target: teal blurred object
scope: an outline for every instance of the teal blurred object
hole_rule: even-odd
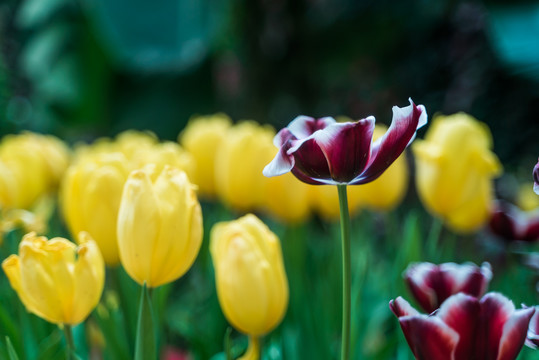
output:
[[[183,72],[191,69],[202,62],[210,52],[215,39],[222,31],[227,22],[229,1],[199,0],[161,0],[158,4],[143,0],[85,0],[83,4],[94,22],[98,34],[112,56],[122,67],[133,71],[156,72]]]
[[[493,6],[489,10],[489,35],[494,49],[499,57],[510,69],[515,74],[538,81],[539,81],[539,3],[510,4]]]

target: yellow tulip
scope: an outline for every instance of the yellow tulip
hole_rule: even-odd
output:
[[[467,114],[460,113],[450,116],[438,116],[434,118],[424,140],[416,140],[412,147],[416,161],[416,184],[419,195],[426,208],[432,213],[443,218],[449,226],[458,231],[465,232],[473,231],[480,227],[488,219],[492,198],[492,179],[501,173],[502,168],[496,155],[491,151],[492,145],[492,138],[488,127]]]
[[[211,197],[215,196],[215,161],[219,147],[226,135],[227,131],[231,125],[231,120],[226,114],[216,114],[212,116],[197,117],[190,119],[186,127],[179,135],[178,140],[183,147],[193,156],[196,164],[196,170],[192,180],[199,187],[200,195]]]
[[[7,276],[11,285],[28,311],[52,323],[74,325],[84,321],[89,314],[98,304],[103,289],[105,272],[103,259],[96,244],[87,233],[81,232],[79,236],[79,247],[64,238],[54,238],[49,240],[34,233],[30,233],[24,236],[19,246],[19,255],[12,255],[2,262],[3,269]]]
[[[131,172],[124,186],[118,216],[117,231],[120,260],[127,273],[142,286],[145,281],[148,287],[156,287],[174,281],[185,273],[192,265],[199,251],[202,240],[202,213],[194,188],[184,171],[166,165],[160,173],[153,164],[142,169]]]
[[[369,183],[361,185],[348,187],[351,197],[357,196],[361,205],[370,208],[381,211],[389,211],[396,207],[402,200],[406,192],[408,184],[408,170],[405,153],[404,151],[384,172],[379,178]],[[373,135],[373,139],[375,140],[385,134],[387,130],[386,125],[376,124]]]
[[[533,189],[533,182],[528,182],[520,185],[519,190],[517,196],[516,202],[520,209],[527,211],[533,211],[539,208],[539,196],[536,195]]]
[[[224,314],[227,319],[236,329],[253,337],[259,337],[274,329],[281,321],[286,311],[289,295],[287,278],[285,272],[279,239],[256,216],[249,214],[235,221],[219,223],[214,226],[211,232],[210,250],[214,266],[218,299]]]
[[[15,201],[14,196],[16,189],[16,184],[15,179],[12,172],[10,168],[0,161],[0,209],[13,207]]]
[[[60,179],[67,167],[69,162],[69,152],[65,144],[56,137],[31,133],[28,132],[17,135],[9,135],[4,138],[0,145],[0,159],[10,170],[16,186],[13,196],[13,207],[22,208],[28,208],[36,201],[38,197],[57,186]]]
[[[230,128],[217,153],[215,167],[215,178],[217,193],[224,202],[233,208],[245,211],[253,209],[261,205],[267,181],[262,171],[266,164],[262,155],[268,143],[272,141],[275,134],[274,130],[268,126],[263,126],[251,121],[247,121]]]
[[[88,154],[81,157],[69,168],[62,184],[60,198],[64,217],[72,234],[77,234],[81,231],[87,231],[95,240],[99,247],[107,264],[113,266],[119,263],[118,245],[116,233],[118,212],[124,184],[129,173],[124,155],[120,153],[102,153],[93,155]]]
[[[162,143],[157,143],[147,148],[143,148],[133,153],[133,157],[131,160],[131,169],[134,170],[142,168],[147,164],[155,164],[156,168],[155,171],[160,172],[166,164],[184,171],[188,176],[190,180],[194,176],[196,164],[191,154],[183,149],[179,144],[171,142],[164,142]]]

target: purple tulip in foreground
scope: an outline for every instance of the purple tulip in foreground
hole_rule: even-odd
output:
[[[536,309],[535,313],[530,322],[526,340],[525,344],[530,347],[534,349],[538,349],[539,347],[539,307],[536,307]]]
[[[405,280],[409,287],[412,294],[423,310],[430,313],[439,308],[444,301],[451,296],[460,292],[476,297],[481,297],[486,291],[492,276],[490,264],[485,262],[479,267],[472,263],[459,264],[453,263],[446,263],[438,265],[426,262],[410,264],[404,273]]]
[[[372,141],[375,118],[371,116],[356,122],[338,123],[331,117],[316,119],[305,116],[299,116],[277,134],[274,139],[274,143],[280,150],[273,160],[265,167],[263,174],[268,177],[281,175],[290,171],[300,180],[307,183],[316,185],[327,184],[344,184],[355,185],[371,182],[381,175],[398,157],[415,136],[417,129],[427,123],[427,114],[423,105],[416,106],[410,98],[410,105],[403,108],[393,106],[393,117],[391,125],[387,132],[375,142]]]
[[[501,294],[495,293],[489,293],[480,299],[460,293],[448,298],[436,312],[430,315],[421,314],[410,305],[407,301],[400,297],[390,302],[389,307],[398,318],[405,337],[412,351],[417,359],[440,360],[512,360],[516,359],[524,344],[530,320],[536,309],[532,308],[516,310],[512,302]]]
[[[533,171],[534,185],[534,189],[535,193],[539,195],[539,160],[538,158],[538,162],[535,166]]]
[[[518,208],[508,203],[498,201],[492,210],[489,222],[490,231],[497,236],[509,242],[512,241],[522,241],[533,242],[539,240],[539,212],[524,212]]]

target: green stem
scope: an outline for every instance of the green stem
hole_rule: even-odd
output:
[[[430,230],[428,234],[427,241],[427,253],[428,261],[435,263],[439,262],[438,254],[440,249],[437,249],[442,229],[442,222],[438,217],[433,217],[433,218]]]
[[[141,289],[141,294],[139,311],[136,334],[135,355],[135,360],[156,360],[156,341],[154,325],[154,319],[151,301],[148,287],[147,287],[145,282]]]
[[[349,355],[350,349],[350,338],[351,302],[351,265],[350,242],[350,220],[347,196],[347,185],[337,185],[340,209],[341,230],[342,250],[342,289],[343,293],[342,302],[342,335],[341,360],[347,360],[351,357]]]
[[[77,358],[75,354],[75,348],[71,325],[65,324],[64,324],[63,328],[66,341],[67,345],[67,360],[73,360]]]

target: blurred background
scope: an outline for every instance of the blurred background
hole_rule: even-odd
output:
[[[527,170],[536,160],[539,129],[539,2],[442,1],[268,0],[161,0],[158,4],[141,0],[1,0],[0,8],[0,135],[26,129],[54,134],[71,142],[112,135],[129,128],[153,130],[160,138],[174,140],[191,116],[225,112],[234,120],[249,119],[272,124],[278,129],[300,114],[315,116],[348,116],[355,119],[373,115],[386,124],[391,121],[391,105],[406,106],[408,97],[426,106],[430,116],[464,111],[487,123],[493,132],[495,151],[505,166],[516,167],[525,161]]]

